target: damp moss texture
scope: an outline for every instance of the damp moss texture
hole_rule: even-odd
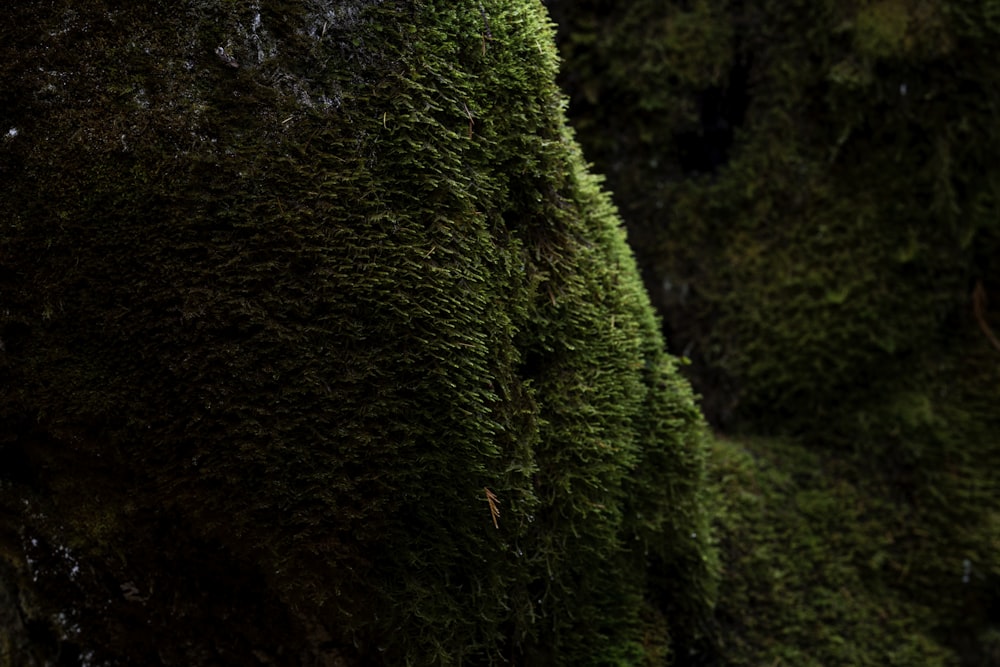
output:
[[[30,0],[5,7],[0,23],[0,622],[0,664],[185,665],[655,665],[704,648],[716,578],[704,501],[704,426],[690,389],[667,353],[615,209],[585,166],[564,118],[553,27],[538,1],[198,0],[129,2]]]
[[[712,455],[723,568],[718,618],[725,662],[750,665],[1000,665],[1000,490],[996,463],[1000,448],[1000,273],[1000,176],[996,114],[1000,98],[1000,72],[990,55],[1000,37],[1000,3],[988,1],[730,2],[723,0],[602,2],[553,0],[572,118],[587,156],[608,179],[674,351],[692,358],[691,375],[711,422],[726,435]]]

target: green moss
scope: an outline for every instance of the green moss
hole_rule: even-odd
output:
[[[857,45],[859,50],[877,57],[884,57],[903,52],[909,12],[903,3],[895,2],[880,2],[867,6],[859,11],[856,20]]]
[[[952,18],[957,6],[875,2],[852,10],[840,6],[780,7],[766,3],[669,5],[635,2],[611,9],[599,4],[552,5],[564,28],[565,83],[573,93],[573,114],[590,158],[610,177],[642,263],[649,268],[647,286],[664,311],[677,350],[687,350],[705,377],[701,387],[714,417],[751,415],[776,406],[784,418],[819,409],[874,374],[895,373],[894,361],[920,345],[925,332],[941,327],[966,296],[969,277],[975,270],[968,251],[976,234],[996,218],[995,176],[990,166],[990,102],[970,93],[992,77],[971,55],[984,45],[970,29]],[[690,24],[699,30],[680,33],[654,26]],[[604,88],[599,102],[590,89],[594,84]]]
[[[638,0],[626,4],[550,2],[558,23],[572,115],[588,157],[607,175],[673,348],[693,359],[688,369],[712,421],[727,433],[786,437],[795,442],[773,465],[792,480],[767,492],[785,535],[777,535],[748,510],[728,505],[723,532],[760,546],[792,540],[823,577],[816,581],[794,563],[758,582],[761,562],[723,551],[722,607],[728,628],[747,626],[742,644],[725,649],[732,660],[808,664],[814,640],[829,664],[991,664],[995,601],[995,519],[1000,496],[985,463],[995,457],[996,358],[997,231],[996,70],[985,57],[996,34],[994,3],[657,3]],[[862,539],[893,535],[892,547],[869,554],[879,566],[867,571],[864,559],[844,559],[814,544],[856,523],[863,529],[848,540],[854,553]],[[808,455],[837,464],[812,479],[823,491],[811,496],[794,476]],[[849,517],[837,502],[870,503],[871,516]],[[892,637],[899,654],[889,654],[869,625]],[[689,23],[698,28],[674,33],[661,27]],[[751,616],[772,617],[760,632]],[[880,607],[898,624],[887,628]],[[805,606],[803,618],[788,610]]]
[[[0,256],[2,456],[14,462],[0,490],[7,528],[26,536],[40,603],[32,619],[47,628],[53,650],[136,664],[252,664],[256,661],[365,664],[628,664],[664,660],[668,651],[698,647],[710,614],[716,576],[703,501],[703,425],[689,388],[668,357],[614,208],[584,164],[564,120],[551,29],[540,3],[267,3],[190,1],[161,17],[150,4],[111,9],[102,3],[24,3],[12,11],[20,32],[0,29],[0,117],[19,131],[0,142],[10,184],[2,194],[4,253]]]
[[[914,529],[905,509],[868,481],[869,476],[846,459],[808,453],[800,443],[760,440],[719,440],[715,446],[712,471],[720,503],[718,525],[725,571],[718,607],[725,665],[956,665],[958,657],[935,637],[937,613],[932,601],[917,602],[899,593],[898,582],[912,561],[907,551]]]

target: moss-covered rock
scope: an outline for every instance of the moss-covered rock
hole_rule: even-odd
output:
[[[0,211],[0,617],[23,621],[0,630],[4,659],[122,664],[640,664],[699,649],[713,595],[714,570],[702,497],[702,425],[693,397],[667,355],[614,209],[584,165],[563,117],[551,29],[538,2],[219,1],[109,3],[57,1],[16,3],[0,26]]]

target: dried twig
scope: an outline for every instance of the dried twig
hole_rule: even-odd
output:
[[[498,507],[499,501],[496,495],[488,488],[484,487],[486,498],[489,505],[492,520],[496,529],[498,529],[498,519],[500,515],[500,511]]]

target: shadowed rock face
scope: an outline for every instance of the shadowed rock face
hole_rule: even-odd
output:
[[[10,664],[313,665],[467,663],[580,664],[664,658],[669,651],[697,648],[712,597],[713,569],[702,505],[701,421],[689,390],[666,355],[613,209],[588,173],[564,124],[550,29],[537,3],[255,2],[67,2],[18,2],[0,26],[0,425],[0,621],[0,658]]]

